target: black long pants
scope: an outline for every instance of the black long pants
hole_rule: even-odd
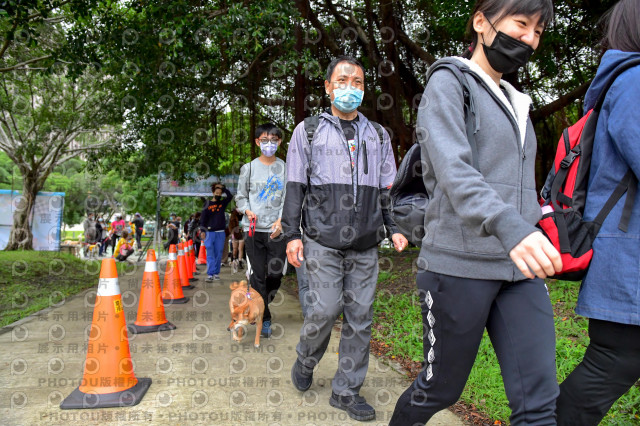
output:
[[[255,232],[253,237],[246,237],[245,250],[251,264],[252,272],[250,282],[251,286],[261,295],[265,303],[265,312],[263,318],[264,321],[271,321],[271,315],[268,304],[272,301],[280,287],[286,258],[286,242],[281,234],[275,239],[270,239],[270,233],[264,232]]]
[[[131,249],[130,250],[126,250],[124,256],[123,254],[119,254],[116,256],[116,260],[120,261],[124,261],[132,254],[133,254],[135,250]]]
[[[616,400],[640,379],[640,326],[590,319],[589,324],[589,332],[590,342],[582,361],[560,386],[560,395],[557,402],[557,417],[559,426],[587,426],[599,424]]]
[[[512,425],[555,425],[555,402],[559,392],[555,364],[555,336],[552,307],[544,282],[539,279],[509,282],[467,279],[424,271],[418,274],[417,281],[422,308],[423,328],[424,367],[414,382],[398,400],[390,425],[403,426],[423,425],[437,412],[455,403],[461,394],[475,360],[484,329],[488,331],[500,365],[506,393],[512,413],[510,419]]]
[[[117,242],[121,237],[114,234],[111,236],[110,243],[112,250],[112,256],[116,255],[115,254],[115,248],[117,244]]]
[[[196,260],[199,256],[201,243],[199,238],[195,239],[193,239],[193,242],[195,250],[195,254]]]

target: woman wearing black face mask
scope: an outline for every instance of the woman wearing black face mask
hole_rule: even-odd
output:
[[[513,72],[525,64],[539,43],[542,32],[554,15],[551,0],[479,0],[468,25],[474,41],[464,57],[445,58],[433,65],[418,114],[417,132],[423,163],[425,187],[432,196],[427,208],[417,280],[423,315],[424,367],[415,381],[398,400],[390,425],[424,424],[437,412],[455,403],[461,394],[476,357],[483,331],[487,329],[499,361],[510,408],[512,425],[555,425],[555,399],[559,393],[555,365],[555,337],[552,306],[543,279],[562,269],[560,255],[535,226],[541,215],[535,187],[534,168],[537,141],[528,115],[531,99],[500,78],[504,73]],[[470,110],[475,113],[475,119],[466,121]]]

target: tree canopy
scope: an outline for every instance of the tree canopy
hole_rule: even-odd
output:
[[[468,45],[465,30],[472,2],[352,0],[338,3],[331,0],[263,1],[224,1],[202,2],[175,0],[162,2],[126,1],[101,6],[89,19],[77,21],[70,32],[65,57],[79,67],[98,63],[104,73],[113,77],[111,90],[120,102],[119,118],[127,124],[118,138],[120,161],[130,161],[133,152],[142,152],[140,173],[153,173],[162,165],[178,179],[193,171],[230,172],[255,152],[250,141],[257,121],[271,120],[289,134],[301,119],[328,105],[323,86],[325,68],[333,57],[347,53],[361,60],[366,67],[367,89],[361,111],[389,129],[399,156],[413,144],[416,108],[424,88],[426,69],[436,58],[463,53]],[[545,32],[541,44],[527,69],[506,78],[530,94],[535,102],[532,118],[541,136],[541,164],[547,167],[560,127],[578,115],[580,101],[598,65],[598,20],[614,1],[556,1],[556,19]]]
[[[134,193],[144,182],[146,194],[155,192],[155,177],[159,170],[180,181],[195,175],[221,175],[238,172],[241,165],[258,154],[252,134],[260,122],[271,121],[283,129],[286,143],[297,122],[330,106],[324,91],[325,69],[333,57],[350,54],[365,64],[366,90],[361,112],[388,128],[398,161],[415,140],[415,119],[428,67],[439,57],[462,54],[469,45],[465,28],[474,2],[363,0],[253,0],[176,0],[156,1],[32,0],[23,2],[5,1],[0,8],[0,75],[2,79],[2,148],[27,177],[31,157],[48,172],[40,175],[42,182],[62,160],[74,154],[58,156],[55,164],[47,159],[47,152],[58,152],[79,134],[55,145],[50,138],[65,128],[65,123],[84,119],[94,141],[99,124],[110,124],[101,151],[86,150],[87,170],[115,186],[116,176],[133,186],[123,192]],[[600,54],[598,46],[600,18],[615,1],[555,1],[555,17],[527,68],[505,78],[533,97],[534,107],[531,114],[539,138],[538,177],[542,179],[551,163],[560,130],[580,115],[582,98],[596,70]],[[71,101],[59,102],[68,93],[72,101],[79,88],[99,107],[84,115],[56,105],[73,105]],[[17,150],[6,142],[19,139],[7,132],[17,129],[34,141]],[[37,97],[29,114],[14,114],[12,124],[8,114]],[[136,210],[153,209],[146,202]],[[286,156],[284,145],[277,155]]]
[[[64,20],[66,11],[52,11],[50,2],[32,4],[37,10],[25,9],[23,3],[8,2],[4,13],[13,12],[12,20],[3,20],[0,28],[6,30],[0,51],[0,61],[13,64],[2,68],[0,74],[0,148],[14,164],[21,176],[22,192],[13,215],[14,222],[6,249],[30,249],[32,245],[32,235],[29,220],[36,197],[55,168],[80,154],[95,150],[110,143],[106,125],[118,126],[119,122],[109,122],[108,105],[112,98],[104,89],[103,76],[90,67],[83,67],[83,71],[69,76],[67,64],[54,58],[66,41]],[[26,35],[22,42],[16,43],[15,34],[21,26]],[[24,13],[29,13],[31,18],[23,18]]]

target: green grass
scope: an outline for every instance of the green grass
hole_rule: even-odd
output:
[[[88,288],[96,287],[99,274],[100,261],[84,261],[68,254],[63,254],[56,252],[32,251],[24,251],[10,252],[0,251],[0,327],[7,325],[38,311],[58,304],[66,298],[76,294]],[[118,270],[119,274],[133,267],[133,265],[118,263]]]
[[[422,321],[419,303],[416,293],[391,294],[387,289],[378,292],[374,305],[374,324],[378,324],[372,330],[372,337],[386,344],[390,349],[387,356],[422,361]],[[574,315],[574,310],[580,284],[573,282],[554,281],[548,284],[551,300],[556,313],[555,324],[557,338],[556,351],[558,381],[562,382],[581,360],[589,340],[587,333],[588,319]],[[472,405],[492,419],[507,423],[510,413],[496,356],[487,334],[485,331],[476,360],[461,398],[467,405]],[[640,381],[615,403],[601,424],[606,425],[627,425],[640,423]],[[380,271],[379,282],[382,284],[400,274],[395,267],[393,272]]]
[[[423,360],[422,337],[422,323],[420,307],[417,298],[407,295],[395,295],[385,292],[378,292],[374,304],[374,321],[379,325],[372,328],[372,338],[386,343],[390,346],[389,356],[398,357],[405,357],[417,362]],[[418,317],[418,321],[413,320]]]
[[[68,231],[61,231],[60,233],[61,237],[61,241],[67,240],[82,241],[84,240],[84,235],[83,231],[70,231],[66,230]]]

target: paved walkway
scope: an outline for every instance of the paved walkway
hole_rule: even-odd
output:
[[[301,312],[297,299],[281,291],[272,304],[273,320],[273,337],[261,340],[261,348],[254,350],[252,337],[255,330],[252,326],[241,344],[232,341],[226,329],[230,319],[228,304],[230,282],[243,278],[243,270],[232,277],[230,268],[223,268],[221,281],[205,284],[202,270],[195,289],[184,291],[191,300],[186,304],[166,307],[167,318],[178,327],[171,333],[152,333],[129,337],[136,377],[152,377],[152,385],[140,404],[134,407],[85,410],[59,410],[59,403],[78,386],[86,351],[86,331],[90,327],[96,290],[90,290],[69,299],[64,303],[0,330],[0,423],[10,425],[58,424],[71,425],[104,424],[192,424],[339,425],[362,424],[350,419],[346,413],[330,406],[331,380],[336,369],[339,331],[334,330],[328,351],[317,368],[311,389],[304,393],[296,391],[290,381],[290,370],[296,356],[295,347],[302,322]],[[386,425],[393,411],[395,403],[408,384],[407,380],[384,362],[372,356],[367,379],[361,393],[377,410],[377,419],[368,424]],[[132,323],[136,317],[138,297],[144,265],[119,279],[127,322]],[[462,421],[449,411],[442,411],[428,425],[464,425]]]

